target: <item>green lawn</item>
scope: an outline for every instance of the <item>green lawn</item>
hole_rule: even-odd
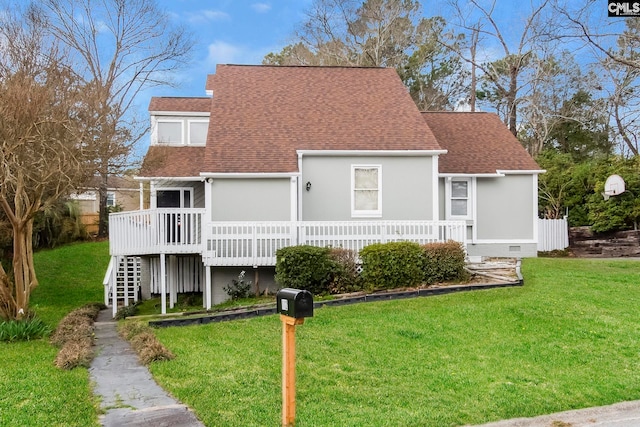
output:
[[[298,348],[297,426],[441,426],[471,424],[636,399],[640,399],[640,261],[561,259],[533,259],[524,261],[525,287],[320,309],[297,330]],[[183,402],[193,407],[208,426],[263,426],[280,424],[281,323],[276,315],[243,321],[157,330],[158,337],[179,357],[173,361],[152,364],[152,371],[159,382]],[[0,343],[0,426],[97,426],[97,412],[86,369],[61,371],[52,366],[56,351],[45,339],[26,343]],[[108,242],[69,246],[36,254],[36,266],[41,283],[32,296],[32,307],[52,328],[71,309],[103,298],[101,281],[108,262]]]
[[[565,259],[533,259],[524,261],[525,286],[425,298],[320,309],[297,330],[298,376],[297,426],[451,426],[548,413],[640,398],[640,261]],[[277,315],[243,321],[157,330],[158,338],[178,356],[174,361],[152,364],[152,371],[157,380],[180,400],[191,406],[208,426],[256,426],[279,425],[281,414],[281,324]]]
[[[69,371],[58,370],[53,364],[57,351],[46,339],[28,342],[12,343],[0,343],[0,426],[97,426],[97,406],[90,387],[87,369],[79,368]],[[42,251],[35,254],[35,263],[40,285],[32,294],[31,307],[41,318],[53,328],[68,312],[89,302],[99,302],[103,300],[102,280],[108,264],[108,242],[69,245],[53,250]]]

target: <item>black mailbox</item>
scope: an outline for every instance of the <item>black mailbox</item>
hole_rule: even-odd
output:
[[[283,288],[277,292],[276,298],[277,302],[277,312],[284,315],[295,318],[313,317],[313,296],[309,291],[290,288]]]

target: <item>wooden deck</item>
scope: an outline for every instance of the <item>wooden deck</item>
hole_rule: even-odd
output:
[[[134,256],[164,254],[200,254],[206,266],[275,266],[277,249],[289,246],[302,245],[341,247],[358,251],[370,244],[394,241],[412,241],[422,244],[452,240],[464,243],[466,236],[466,225],[464,221],[285,221],[217,222],[205,221],[206,210],[202,209],[154,209],[141,211],[115,213],[110,215],[110,252],[112,256]]]

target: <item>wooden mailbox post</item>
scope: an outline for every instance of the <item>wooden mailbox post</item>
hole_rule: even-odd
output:
[[[277,311],[280,315],[283,327],[283,360],[282,383],[282,427],[293,427],[295,424],[295,327],[304,323],[304,317],[313,317],[313,297],[308,291],[289,288],[284,288],[279,291],[276,296],[277,304]]]

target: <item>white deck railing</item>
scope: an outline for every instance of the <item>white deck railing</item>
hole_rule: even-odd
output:
[[[300,244],[324,247],[340,247],[357,251],[370,244],[394,241],[413,241],[421,244],[454,240],[464,243],[466,236],[466,225],[464,221],[299,221],[209,222],[203,221],[205,209],[157,209],[110,214],[110,247],[111,255],[181,254],[186,253],[202,254],[205,265],[216,266],[275,266],[277,249]]]
[[[370,244],[394,241],[412,241],[422,244],[452,240],[464,243],[466,235],[466,225],[464,221],[324,221],[280,222],[215,222],[207,224],[207,245],[203,255],[205,264],[215,266],[274,266],[276,262],[276,253],[279,248],[300,244],[324,247],[338,247],[359,251]]]
[[[202,225],[205,209],[194,209],[164,208],[149,210],[124,212],[109,214],[110,255],[140,255],[164,253],[178,254],[183,253],[201,253],[203,248],[202,243]]]

